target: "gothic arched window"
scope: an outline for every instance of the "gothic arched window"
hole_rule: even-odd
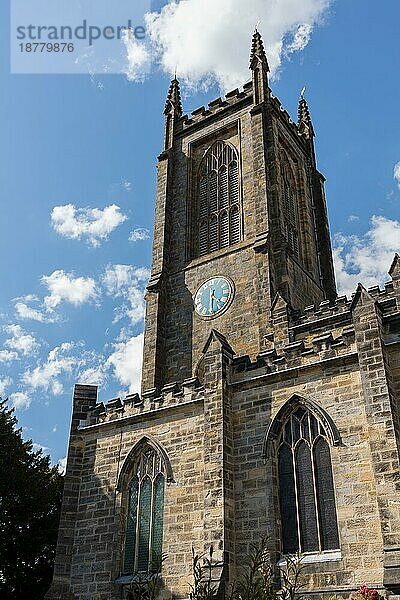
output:
[[[128,489],[128,502],[123,567],[123,573],[126,575],[138,572],[148,572],[157,571],[161,565],[162,549],[165,476],[165,467],[162,457],[148,444],[144,444],[134,459]]]
[[[198,186],[197,237],[197,255],[201,256],[214,251],[235,244],[241,240],[241,220],[239,182],[239,168],[237,152],[232,146],[222,141],[217,141],[209,149],[204,157],[200,167]]]
[[[339,549],[339,540],[329,444],[325,430],[321,423],[311,412],[302,406],[298,406],[287,418],[282,429],[278,445],[278,465],[282,544],[282,553],[309,552],[319,552]]]

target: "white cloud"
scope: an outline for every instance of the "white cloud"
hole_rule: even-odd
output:
[[[79,373],[78,377],[78,381],[82,384],[103,386],[106,382],[107,376],[105,365],[102,363],[95,366],[91,366],[85,369]]]
[[[359,221],[359,216],[351,214],[350,216],[349,214],[348,221],[349,223]]]
[[[125,73],[129,81],[143,81],[145,74],[149,71],[151,63],[151,57],[150,50],[142,43],[135,39],[130,30],[126,30],[123,35],[123,42],[125,46],[127,63]]]
[[[395,253],[400,250],[400,222],[375,215],[371,219],[371,226],[364,236],[337,234],[334,238],[334,258],[336,275],[339,293],[350,296],[355,290],[359,282],[368,287],[375,285],[382,285],[388,278],[387,273]]]
[[[133,187],[133,186],[132,182],[126,179],[122,179],[121,184],[123,190],[127,192],[131,192]]]
[[[27,410],[30,406],[31,402],[30,398],[26,392],[16,392],[12,394],[11,394],[9,399],[10,399],[12,405],[15,409],[22,410]]]
[[[62,270],[57,270],[48,276],[42,276],[41,280],[48,288],[50,294],[44,298],[44,304],[47,310],[52,311],[63,301],[70,303],[77,306],[89,301],[97,299],[96,285],[94,279],[87,277],[76,277],[71,273],[66,273]]]
[[[80,357],[73,354],[75,350],[81,351],[81,343],[77,349],[77,345],[70,342],[65,342],[50,351],[46,360],[38,364],[35,368],[26,370],[22,377],[22,381],[31,388],[35,390],[40,389],[47,391],[55,395],[59,395],[63,393],[63,389],[62,377],[71,374],[76,366],[79,365]]]
[[[0,398],[2,398],[5,396],[7,388],[9,388],[12,384],[13,382],[11,378],[7,376],[6,377],[0,378]]]
[[[309,23],[305,23],[298,26],[293,35],[292,40],[287,46],[285,50],[286,54],[300,51],[304,49],[308,44],[310,40],[313,28],[313,25]]]
[[[116,264],[118,265],[108,265],[103,276],[102,281],[106,289],[107,294],[116,298],[124,298],[126,302],[115,310],[114,323],[126,317],[130,319],[132,326],[138,323],[143,319],[145,310],[144,291],[145,285],[150,275],[150,271],[148,269],[125,265]]]
[[[65,342],[50,350],[46,358],[38,362],[35,367],[27,368],[22,376],[23,383],[33,390],[42,390],[56,396],[63,394],[65,382],[71,379],[78,380],[83,383],[96,383],[103,384],[106,378],[106,371],[103,365],[104,361],[104,357],[93,350],[86,350],[84,342]],[[94,381],[96,373],[100,374],[97,381]]]
[[[10,338],[5,341],[5,345],[13,351],[14,351],[25,356],[31,355],[36,353],[39,347],[39,345],[34,336],[25,332],[20,325],[12,324],[14,325],[5,326],[4,329],[7,334],[11,336]]]
[[[35,308],[30,306],[26,303],[20,300],[15,303],[15,308],[17,317],[22,320],[34,320],[43,323],[52,322],[55,320],[48,316],[39,310]]]
[[[141,374],[142,366],[143,338],[143,333],[131,338],[125,342],[121,342],[114,345],[114,351],[109,357],[106,364],[113,367],[115,378],[124,386],[128,387],[130,393],[135,393],[140,391]]]
[[[399,187],[400,189],[400,161],[395,164],[393,174],[395,180],[396,180]]]
[[[303,49],[309,41],[313,29],[321,20],[330,4],[330,0],[249,0],[179,0],[172,0],[158,12],[145,15],[148,37],[144,47],[136,42],[125,44],[128,52],[128,77],[133,80],[142,78],[143,69],[150,52],[154,53],[163,70],[171,74],[177,69],[178,76],[191,88],[206,87],[216,82],[224,91],[239,86],[249,79],[248,61],[251,36],[256,23],[260,21],[260,30],[264,39],[272,75],[276,75],[279,70],[283,56]]]
[[[0,350],[0,363],[6,363],[11,362],[18,359],[18,354],[15,352],[7,350]]]
[[[129,241],[133,242],[142,241],[149,239],[150,239],[150,233],[148,229],[144,228],[136,228],[130,233],[129,237]]]
[[[71,239],[84,239],[91,245],[95,247],[99,246],[101,242],[107,240],[110,233],[116,229],[122,223],[127,220],[127,216],[121,213],[120,207],[114,204],[101,209],[97,208],[85,208],[79,209],[71,204],[54,207],[51,214],[51,222],[56,232],[65,237]]]

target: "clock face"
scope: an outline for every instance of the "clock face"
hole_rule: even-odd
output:
[[[196,313],[201,317],[206,319],[213,318],[218,316],[227,309],[233,298],[234,292],[233,283],[228,279],[221,276],[217,276],[204,282],[197,291],[194,298],[195,308]]]

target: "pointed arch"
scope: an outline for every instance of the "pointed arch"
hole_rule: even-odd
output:
[[[123,576],[131,576],[136,573],[160,573],[162,562],[163,529],[164,515],[165,482],[172,479],[172,470],[166,452],[158,442],[148,436],[143,436],[133,447],[126,458],[122,466],[117,485],[122,494],[122,503],[124,507],[125,521],[121,557],[121,570]]]
[[[324,408],[314,401],[296,394],[293,394],[279,410],[268,426],[263,445],[263,454],[264,458],[272,456],[274,443],[280,434],[285,423],[290,414],[298,407],[302,406],[307,409],[317,417],[324,427],[329,440],[332,446],[336,446],[341,445],[341,438],[340,433],[333,420]]]
[[[206,151],[200,164],[196,183],[197,189],[196,193],[197,203],[195,229],[195,256],[201,256],[225,247],[238,243],[242,238],[239,160],[237,149],[231,144],[222,140],[216,140]]]
[[[166,475],[166,479],[169,483],[174,481],[172,468],[166,451],[158,442],[149,436],[143,436],[132,448],[126,457],[122,465],[118,478],[116,489],[120,492],[124,490],[129,482],[129,477],[135,462],[136,456],[142,451],[145,446],[149,446],[153,448],[156,453],[161,457],[164,465]]]
[[[279,497],[281,547],[283,554],[298,552],[317,553],[339,549],[339,532],[337,520],[334,484],[329,444],[336,445],[340,442],[340,435],[333,421],[324,409],[313,401],[294,394],[281,408],[269,426],[264,443],[264,454],[277,461],[277,486]]]

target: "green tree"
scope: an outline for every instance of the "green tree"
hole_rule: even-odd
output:
[[[32,441],[24,441],[18,428],[14,410],[7,407],[7,402],[0,399],[0,597],[4,600],[41,600],[50,585],[56,544],[62,493],[63,479],[55,466],[50,466],[50,457],[43,455],[41,450],[34,452]]]

